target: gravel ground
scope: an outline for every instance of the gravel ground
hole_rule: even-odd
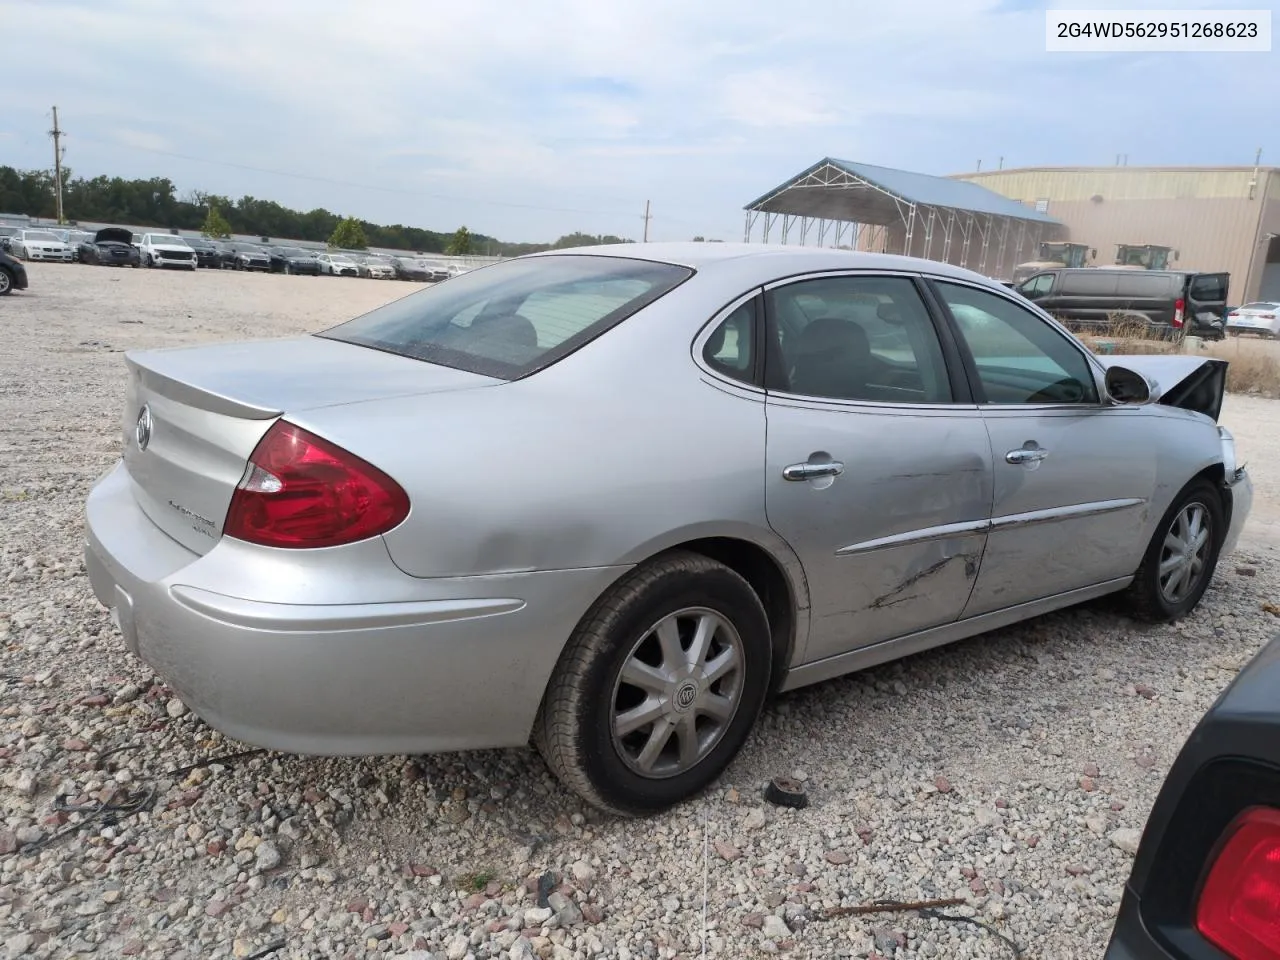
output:
[[[714,956],[1009,958],[1013,954],[989,929],[906,913],[824,919],[830,909],[881,899],[965,898],[956,915],[978,917],[1036,958],[1101,957],[1138,835],[1164,774],[1195,721],[1274,628],[1262,604],[1278,596],[1280,457],[1273,401],[1231,396],[1224,414],[1254,472],[1259,502],[1239,553],[1224,563],[1197,614],[1176,626],[1140,627],[1096,603],[789,695],[769,706],[749,744],[712,795],[651,820],[623,822],[597,815],[559,787],[533,752],[511,751],[440,757],[318,760],[271,753],[226,759],[246,748],[209,730],[123,649],[117,632],[91,595],[81,560],[81,507],[92,482],[118,458],[125,348],[313,331],[414,289],[405,284],[359,280],[33,265],[32,291],[0,300],[0,530],[0,643],[4,644],[0,733],[0,957],[250,958],[278,945],[274,958],[682,958]],[[805,780],[812,802],[804,812],[765,807],[759,785],[783,773]],[[146,811],[67,812],[141,798]]]

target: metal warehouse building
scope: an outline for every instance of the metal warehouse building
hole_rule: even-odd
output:
[[[1153,244],[1175,248],[1179,254],[1174,268],[1231,272],[1230,302],[1241,303],[1253,300],[1280,300],[1280,167],[1120,167],[1082,168],[1024,168],[957,175],[954,180],[980,186],[1044,212],[1065,226],[1066,234],[1059,238],[1085,244],[1098,251],[1094,266],[1113,264],[1117,244]]]

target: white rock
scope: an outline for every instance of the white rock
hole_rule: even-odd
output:
[[[169,717],[176,719],[180,718],[188,712],[188,708],[183,701],[177,698],[173,698],[168,701],[166,705],[166,711]]]
[[[282,861],[282,856],[279,850],[273,843],[267,841],[258,844],[254,851],[254,856],[258,869],[265,871],[278,867]]]
[[[446,954],[447,960],[462,960],[467,954],[470,946],[470,942],[467,936],[459,934],[449,940],[446,950]]]
[[[13,960],[26,954],[34,945],[34,939],[31,934],[25,932],[9,937],[5,942],[8,957]]]
[[[1114,846],[1131,855],[1136,855],[1141,839],[1141,831],[1131,828],[1120,828],[1110,833],[1109,840]]]
[[[753,831],[758,830],[764,827],[766,822],[766,816],[762,809],[757,808],[750,811],[744,819],[743,825],[746,830]]]
[[[769,914],[764,917],[762,931],[763,935],[771,939],[777,939],[789,937],[792,932],[782,918],[772,914]]]

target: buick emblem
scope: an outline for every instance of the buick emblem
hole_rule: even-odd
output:
[[[674,699],[677,709],[681,711],[686,710],[693,705],[697,698],[698,692],[698,688],[696,684],[691,682],[687,682],[678,687],[675,693]]]
[[[135,425],[135,438],[140,451],[145,451],[150,443],[153,425],[152,416],[149,405],[144,404],[140,410]]]

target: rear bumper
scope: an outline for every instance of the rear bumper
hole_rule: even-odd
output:
[[[127,647],[147,663],[205,722],[242,741],[288,752],[330,755],[401,754],[526,745],[544,689],[569,634],[591,603],[625,567],[428,580],[409,577],[393,565],[381,539],[317,551],[271,550],[224,538],[204,557],[191,552],[158,529],[137,506],[128,473],[121,464],[94,486],[86,507],[86,563],[94,594],[113,612]]]

